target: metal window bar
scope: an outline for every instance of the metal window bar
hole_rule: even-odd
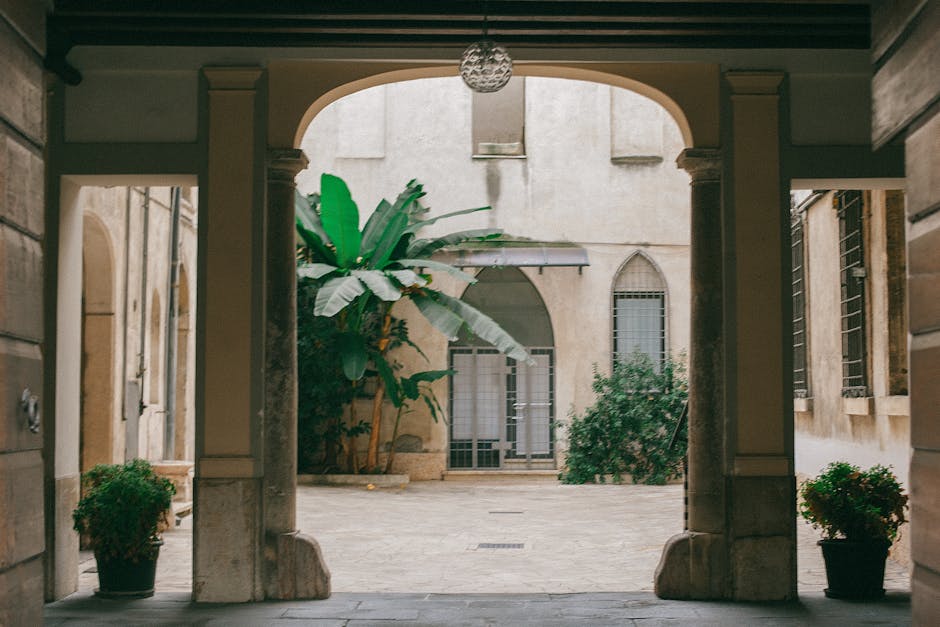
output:
[[[665,310],[665,293],[659,289],[649,291],[616,291],[613,296],[613,354],[615,360],[629,357],[632,353],[637,351],[647,354],[657,368],[661,365],[666,353]]]
[[[795,215],[791,223],[792,302],[793,315],[792,326],[793,374],[793,387],[795,396],[804,398],[809,396],[809,385],[807,365],[808,350],[806,329],[805,268],[804,224],[801,215]]]
[[[837,192],[834,200],[839,219],[840,241],[841,321],[842,364],[843,376],[842,395],[848,397],[868,396],[865,320],[865,277],[863,229],[863,202],[862,191],[852,190]]]

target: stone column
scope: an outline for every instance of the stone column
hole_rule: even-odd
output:
[[[718,149],[692,149],[683,150],[676,163],[691,176],[691,293],[689,369],[689,464],[688,472],[689,530],[669,540],[656,574],[656,594],[665,598],[721,598],[727,596],[727,574],[725,541],[724,448],[725,444],[723,314],[721,182],[722,155]]]
[[[198,308],[197,312],[196,451],[194,510],[193,590],[195,601],[220,602],[241,602],[263,600],[262,565],[263,387],[263,245],[264,167],[258,119],[260,68],[217,67],[204,69],[207,108],[205,133],[207,150],[205,170],[200,181]]]
[[[724,414],[723,399],[724,367],[722,337],[722,301],[721,160],[720,151],[711,149],[686,149],[676,163],[691,176],[691,276],[689,393],[689,530],[722,535],[725,525],[723,480]]]
[[[726,258],[726,282],[725,353],[727,378],[725,403],[728,419],[726,445],[728,560],[733,599],[753,601],[789,599],[796,596],[795,543],[796,517],[793,445],[791,287],[791,261],[789,247],[789,190],[781,179],[780,90],[784,75],[777,72],[729,72],[725,76],[730,88],[731,138],[730,167],[726,196],[730,200],[725,219],[726,249],[732,252]]]
[[[294,212],[295,176],[307,166],[307,159],[300,149],[271,149],[268,154],[267,171],[267,204],[265,238],[266,253],[265,288],[265,368],[264,477],[263,481],[265,546],[265,597],[278,599],[325,598],[330,595],[330,575],[315,539],[296,532],[297,412],[296,269]]]

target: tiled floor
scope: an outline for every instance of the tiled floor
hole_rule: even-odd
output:
[[[585,485],[569,486],[550,481],[504,482],[415,482],[402,489],[379,489],[301,486],[298,490],[298,528],[318,539],[332,574],[333,592],[368,593],[549,593],[651,591],[654,571],[666,539],[682,530],[682,486]],[[156,590],[168,593],[185,593],[191,591],[192,518],[185,518],[181,527],[166,531],[158,569]],[[801,594],[825,589],[825,576],[815,530],[800,522],[798,526],[798,583]],[[906,570],[889,559],[885,587],[894,593],[910,590]],[[87,595],[98,585],[93,559],[82,562],[79,595]],[[479,545],[522,545],[518,548],[483,548]]]

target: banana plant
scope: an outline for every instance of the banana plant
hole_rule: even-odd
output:
[[[335,175],[322,174],[319,194],[305,197],[298,193],[295,201],[296,227],[305,247],[297,272],[299,280],[315,281],[318,289],[313,315],[339,318],[340,335],[339,342],[344,374],[352,382],[362,379],[371,360],[380,375],[373,405],[372,427],[366,465],[370,470],[376,467],[382,400],[394,377],[386,358],[390,337],[392,305],[403,298],[409,299],[430,324],[449,338],[456,338],[464,328],[513,359],[531,361],[524,347],[489,317],[466,303],[431,287],[431,272],[442,272],[468,283],[476,283],[476,278],[452,266],[430,258],[433,253],[445,247],[468,241],[481,241],[498,237],[502,231],[497,229],[471,229],[432,238],[417,237],[421,229],[442,219],[491,209],[484,207],[460,210],[429,218],[420,202],[425,193],[421,184],[412,179],[393,202],[382,199],[363,227],[359,230],[359,210],[345,182]],[[377,311],[383,321],[379,340],[371,345],[362,330],[364,318]]]

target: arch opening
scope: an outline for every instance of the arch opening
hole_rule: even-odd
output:
[[[110,238],[104,225],[95,215],[85,210],[83,215],[82,270],[82,333],[80,421],[80,469],[85,472],[97,464],[112,463],[114,424],[114,385],[113,381],[115,340],[114,301],[114,256]]]

